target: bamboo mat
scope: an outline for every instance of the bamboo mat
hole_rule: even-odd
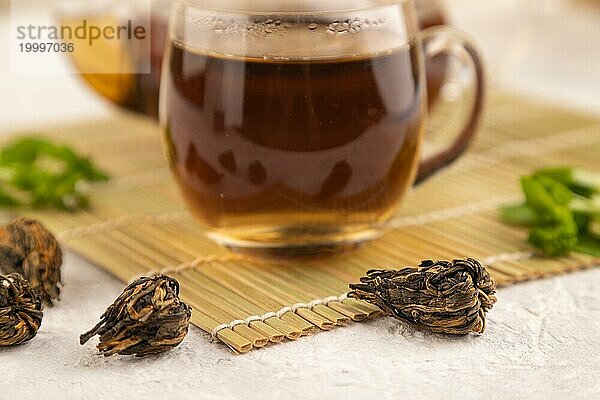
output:
[[[468,156],[411,193],[385,236],[354,251],[319,260],[279,263],[259,261],[232,254],[208,240],[186,211],[164,161],[157,128],[153,123],[123,114],[118,118],[47,128],[47,134],[72,145],[91,156],[115,177],[111,182],[92,189],[93,209],[73,214],[56,212],[30,213],[60,235],[63,244],[126,282],[137,276],[161,271],[179,279],[183,299],[193,307],[192,322],[238,353],[314,332],[377,316],[378,312],[372,305],[344,297],[350,282],[355,282],[367,269],[414,265],[426,258],[446,259],[469,256],[483,260],[499,285],[546,277],[600,264],[600,259],[577,254],[561,259],[545,259],[534,254],[526,242],[526,230],[503,224],[498,218],[497,206],[520,198],[519,177],[544,165],[570,165],[600,169],[600,119],[504,94],[494,94],[489,100],[479,136]],[[12,217],[4,212],[0,219]]]

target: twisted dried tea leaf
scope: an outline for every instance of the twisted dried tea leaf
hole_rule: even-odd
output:
[[[51,304],[53,300],[58,300],[60,295],[62,253],[58,242],[52,233],[37,221],[25,218],[19,218],[0,228],[0,270],[5,273],[17,272],[27,279],[31,288],[40,294],[43,300]]]
[[[28,283],[19,273],[13,273],[8,275],[0,275],[0,347],[16,345],[27,341],[35,337],[40,326],[43,316],[41,300],[37,293],[30,288]]]
[[[483,333],[485,329],[485,313],[490,310],[496,301],[495,292],[496,285],[485,268],[476,260],[469,258],[464,260],[458,259],[452,262],[427,260],[422,262],[419,267],[409,267],[399,270],[372,270],[367,272],[367,276],[362,278],[360,284],[351,284],[351,296],[365,300],[376,305],[389,315],[409,323],[418,328],[441,333],[463,335],[471,332]]]
[[[115,354],[142,356],[164,352],[178,346],[187,334],[191,315],[191,308],[179,299],[179,283],[173,278],[163,275],[158,275],[153,277],[144,277],[130,284],[116,300],[101,316],[101,321],[90,331],[80,336],[80,344],[84,344],[93,336],[100,335],[100,341],[97,347],[100,352],[107,357]]]

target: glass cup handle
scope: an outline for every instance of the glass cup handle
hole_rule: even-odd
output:
[[[483,65],[474,44],[466,35],[457,30],[447,26],[437,26],[423,30],[419,33],[422,43],[426,60],[446,53],[449,58],[456,58],[462,69],[470,73],[472,85],[466,85],[472,87],[474,91],[473,104],[470,114],[456,138],[448,147],[421,160],[415,183],[421,183],[440,170],[446,167],[459,158],[465,151],[474,138],[482,112],[485,89],[485,83]]]

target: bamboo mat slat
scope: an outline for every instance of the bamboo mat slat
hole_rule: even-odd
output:
[[[536,256],[526,242],[526,230],[502,223],[498,218],[497,207],[520,198],[519,177],[538,167],[550,165],[573,165],[599,170],[600,164],[600,119],[509,95],[496,93],[490,97],[478,139],[466,157],[409,194],[385,236],[354,251],[317,261],[311,260],[280,263],[255,260],[232,254],[205,238],[203,231],[193,220],[180,199],[163,157],[157,128],[153,123],[123,114],[114,119],[47,128],[47,135],[71,144],[93,158],[113,175],[114,180],[93,189],[93,208],[79,213],[30,212],[59,235],[63,244],[126,282],[140,275],[158,272],[168,273],[180,281],[183,299],[193,307],[192,322],[239,353],[315,332],[378,316],[380,312],[372,305],[345,297],[349,282],[355,281],[369,269],[413,265],[426,258],[448,259],[468,256],[483,260],[500,285],[553,276],[600,264],[600,259],[578,254],[559,259],[548,259]],[[12,215],[2,212],[0,219],[8,220]]]

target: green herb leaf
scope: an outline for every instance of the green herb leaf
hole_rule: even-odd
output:
[[[503,220],[509,223],[513,224],[531,226],[535,224],[537,219],[535,213],[530,207],[525,204],[515,204],[501,207],[501,216]]]
[[[538,170],[534,173],[534,177],[546,177],[551,178],[566,186],[575,193],[587,197],[600,192],[600,176],[592,172],[580,168],[560,167],[548,168]]]
[[[572,251],[578,251],[590,254],[597,252],[600,247],[600,176],[589,171],[572,168],[548,168],[536,171],[532,176],[526,176],[521,179],[521,184],[525,197],[525,204],[513,205],[501,207],[501,217],[507,222],[530,227],[529,243],[536,247],[549,256],[560,256],[567,255]]]
[[[588,234],[584,234],[579,237],[578,245],[575,247],[575,251],[593,256],[600,257],[600,238]]]
[[[66,146],[57,144],[45,139],[37,137],[23,137],[15,140],[0,150],[0,207],[13,207],[22,206],[38,208],[50,207],[71,210],[75,210],[87,206],[89,201],[83,187],[88,183],[103,181],[110,179],[107,174],[94,166],[90,160],[77,154],[74,150]]]
[[[539,248],[547,255],[555,257],[568,255],[578,245],[578,234],[577,225],[573,222],[571,223],[561,224],[557,224],[549,226],[542,226],[534,227],[530,233],[528,241],[534,246]]]

